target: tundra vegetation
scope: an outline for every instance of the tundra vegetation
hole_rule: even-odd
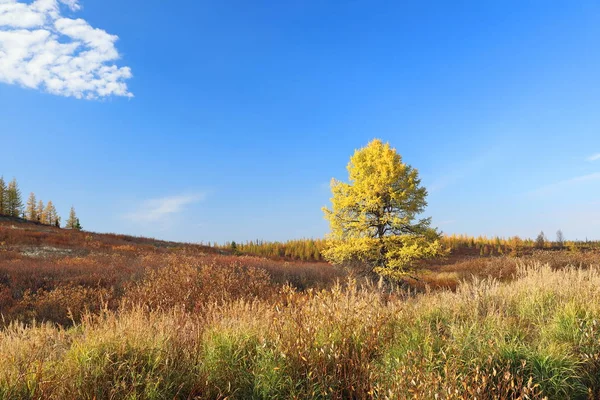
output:
[[[563,250],[545,241],[545,249],[537,249],[534,241],[470,238],[465,236],[443,237],[440,244],[450,253],[443,259],[425,261],[407,290],[359,277],[323,262],[293,260],[277,253],[272,259],[244,254],[244,244],[237,256],[217,247],[174,243],[117,235],[103,235],[8,220],[0,223],[0,307],[3,316],[0,334],[0,399],[98,398],[207,398],[453,398],[598,398],[600,388],[600,243],[566,242]],[[288,245],[264,243],[267,248],[303,249],[313,246],[295,241]]]
[[[376,140],[354,154],[349,166],[349,183],[333,182],[332,208],[325,211],[333,231],[327,240],[296,240],[283,243],[253,242],[216,244],[185,244],[112,234],[84,233],[73,210],[66,230],[11,216],[0,216],[0,399],[544,399],[600,399],[600,242],[573,241],[558,233],[554,242],[542,234],[536,239],[475,237],[439,234],[422,215],[426,193],[416,173],[390,146]],[[30,195],[26,213],[41,213],[46,209]],[[359,243],[358,250],[350,249],[346,242]]]

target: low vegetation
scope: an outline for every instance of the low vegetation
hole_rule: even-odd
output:
[[[161,281],[178,280],[201,297],[214,298],[230,291],[243,291],[246,285],[240,285],[247,277],[260,276],[261,285],[277,287],[287,283],[299,290],[329,287],[338,279],[343,279],[346,273],[325,263],[302,263],[291,261],[277,261],[251,256],[234,254],[206,246],[160,241],[150,239],[110,234],[99,234],[60,229],[0,216],[0,309],[2,316],[1,324],[17,321],[29,323],[35,320],[59,323],[66,326],[78,322],[85,310],[96,311],[105,308],[116,310],[122,301],[135,295],[139,299],[142,292],[149,298],[153,289],[155,298],[168,296],[159,286]],[[194,308],[192,297],[187,300],[188,307]],[[172,292],[179,296],[184,287]],[[269,289],[259,294],[266,297]],[[155,288],[149,289],[150,281]]]
[[[165,280],[155,275],[139,286],[132,297],[139,302],[122,303],[119,311],[86,312],[78,324],[68,329],[56,325],[12,323],[0,333],[0,393],[5,398],[241,398],[449,398],[596,398],[600,392],[600,271],[596,268],[556,270],[537,264],[519,266],[514,280],[503,284],[492,278],[461,283],[455,292],[445,290],[414,295],[401,291],[392,291],[350,280],[327,289],[301,292],[288,286],[273,289],[264,297],[264,275],[236,271],[250,283],[245,290],[226,290],[227,297],[204,295],[188,303],[190,292],[181,286],[185,279]],[[165,292],[165,300],[154,300],[155,288]],[[182,271],[168,266],[163,270],[176,274]]]
[[[458,246],[444,259],[426,261],[416,275],[400,285],[353,276],[325,263],[265,259],[207,246],[166,242],[118,235],[102,235],[8,220],[0,223],[0,304],[4,326],[0,332],[0,399],[109,398],[168,399],[375,398],[489,398],[598,398],[600,392],[600,253],[591,247],[575,251],[523,246],[514,254],[479,256],[478,244]]]

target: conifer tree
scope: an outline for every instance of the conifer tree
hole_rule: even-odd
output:
[[[417,170],[402,162],[400,154],[388,144],[377,139],[372,141],[364,148],[357,150],[348,163],[349,183],[332,180],[331,187],[333,196],[331,209],[324,208],[325,216],[329,222],[331,231],[327,248],[323,253],[328,260],[336,264],[355,266],[395,279],[401,279],[406,272],[414,267],[419,259],[434,257],[441,254],[442,250],[437,231],[430,227],[430,218],[417,219],[425,210],[427,191],[422,185]]]
[[[38,218],[36,204],[36,200],[35,193],[31,192],[28,199],[26,207],[26,219],[30,220],[31,221],[37,221]]]
[[[45,214],[45,210],[43,201],[40,199],[38,202],[36,212],[37,216],[37,220],[42,223],[45,224],[47,223]]]
[[[74,207],[71,207],[69,217],[66,223],[66,228],[72,229],[75,230],[81,230],[81,226],[79,222],[79,220],[76,215]]]
[[[49,225],[55,225],[59,219],[58,215],[52,201],[48,201],[44,211],[45,223]]]
[[[9,215],[14,217],[18,217],[21,215],[23,206],[21,195],[16,179],[13,179],[8,185],[6,193],[6,207],[7,209],[5,213]]]
[[[0,177],[0,215],[6,214],[7,213],[6,208],[6,199],[7,189],[6,184],[3,177],[1,175]]]

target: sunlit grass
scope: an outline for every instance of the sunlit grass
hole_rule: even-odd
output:
[[[399,293],[382,293],[374,286],[351,282],[321,291],[299,292],[287,286],[271,299],[244,297],[208,302],[199,312],[180,305],[159,308],[123,304],[119,312],[107,310],[85,316],[79,324],[67,329],[45,324],[27,327],[15,322],[0,332],[0,393],[3,398],[137,398],[141,399],[200,398],[270,399],[275,398],[445,398],[593,398],[600,394],[600,272],[597,268],[553,270],[545,265],[519,266],[515,279],[508,283],[484,278],[460,284],[456,291],[438,291],[407,297]]]

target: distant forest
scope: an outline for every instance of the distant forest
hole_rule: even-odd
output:
[[[516,256],[530,253],[536,250],[570,250],[576,252],[600,249],[600,241],[576,240],[566,240],[563,234],[559,229],[553,241],[542,232],[534,239],[527,238],[523,239],[518,236],[514,236],[510,238],[460,235],[443,235],[440,240],[448,253],[469,254],[475,256],[496,256],[509,255]],[[281,242],[273,242],[258,240],[240,243],[234,241],[221,244],[215,244],[211,246],[226,251],[230,251],[234,254],[260,256],[275,259],[287,259],[301,261],[325,261],[321,253],[326,246],[327,239],[300,239]]]
[[[3,176],[0,176],[0,215],[25,219],[29,221],[36,222],[46,225],[60,227],[61,219],[51,199],[45,204],[41,199],[37,200],[35,193],[31,192],[25,204],[24,204],[21,192],[16,178],[14,178],[7,184]],[[69,217],[64,226],[66,228],[78,230],[82,229],[79,219],[76,214],[74,207],[71,207]]]

